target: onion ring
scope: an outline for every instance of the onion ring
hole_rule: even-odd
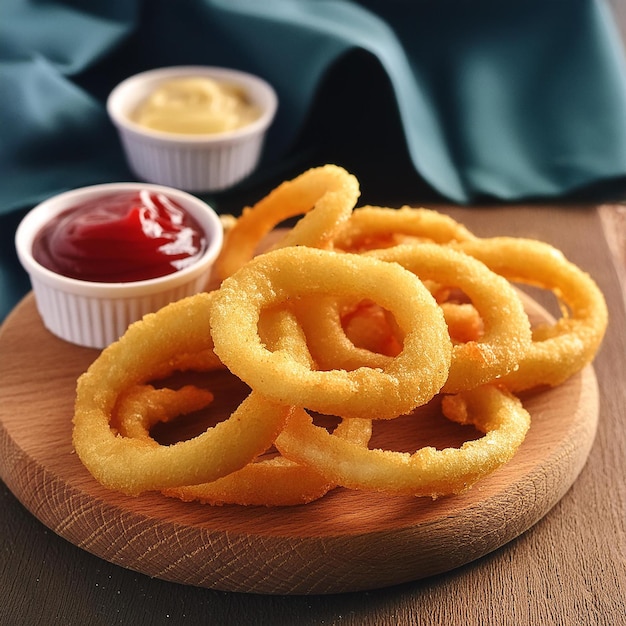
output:
[[[307,414],[297,410],[291,415],[285,428],[276,439],[276,446],[285,457],[310,466],[325,475],[327,479],[349,489],[369,490],[408,495],[435,497],[461,493],[470,487],[478,480],[510,460],[524,440],[530,424],[530,417],[520,400],[502,388],[488,385],[453,396],[444,397],[442,406],[445,417],[462,424],[472,424],[486,435],[476,440],[466,442],[459,448],[447,448],[440,450],[430,447],[421,448],[413,454],[379,449],[364,449],[329,435],[326,430],[315,425]]]
[[[521,356],[525,354],[531,343],[530,323],[519,296],[510,283],[490,270],[482,263],[465,254],[452,254],[453,250],[445,246],[425,243],[417,245],[404,245],[373,251],[374,257],[390,262],[396,262],[414,273],[423,280],[431,280],[460,288],[470,299],[483,320],[483,332],[479,340],[454,344],[449,376],[442,390],[446,394],[473,388],[501,378],[517,368]]]
[[[216,293],[211,312],[211,327],[216,353],[232,372],[254,389],[280,403],[301,406],[321,413],[345,417],[389,419],[408,412],[431,399],[446,381],[451,353],[451,345],[443,315],[430,293],[415,276],[398,265],[363,256],[302,247],[277,249],[256,257],[223,283]],[[358,299],[369,298],[392,312],[405,335],[403,351],[382,370],[364,367],[351,371],[340,369],[317,371],[298,363],[283,350],[270,351],[261,343],[257,328],[261,310],[302,297],[332,295],[344,297],[348,294]]]
[[[608,321],[608,312],[603,295],[591,277],[565,258],[562,252],[546,243],[527,239],[507,237],[497,237],[458,244],[454,246],[477,259],[510,281],[530,285],[552,291],[560,302],[563,316],[553,324],[544,324],[533,330],[533,341],[527,353],[521,360],[518,369],[504,377],[501,381],[511,390],[520,391],[543,385],[555,386],[563,382],[592,361],[603,339]]]
[[[332,297],[305,298],[295,304],[294,308],[299,322],[306,336],[309,349],[315,361],[320,369],[343,369],[351,371],[360,367],[379,368],[387,367],[403,348],[400,340],[397,344],[399,349],[394,354],[390,354],[383,342],[380,343],[377,350],[373,350],[372,342],[356,345],[343,325],[343,312],[348,308],[355,309],[361,306],[361,302],[356,303]],[[397,336],[389,329],[389,345]]]
[[[305,245],[315,247],[323,247],[331,240],[340,224],[349,218],[360,194],[358,180],[342,168],[333,164],[308,170],[294,179],[283,183],[253,206],[245,208],[235,224],[226,234],[222,250],[214,265],[214,274],[220,281],[231,275],[253,257],[261,240],[281,222],[298,215],[305,214],[292,229],[287,232],[283,241],[277,243],[275,247],[287,247],[293,245]]]
[[[415,245],[404,244],[390,248],[375,250],[367,254],[384,261],[399,264],[422,279],[461,288],[472,301],[483,321],[483,332],[478,340],[454,344],[448,379],[442,388],[442,392],[453,393],[478,386],[500,378],[517,368],[520,357],[530,347],[531,337],[530,324],[518,295],[508,281],[489,270],[485,265],[469,256],[437,244],[424,243]],[[374,368],[386,368],[392,361],[392,357],[357,348],[345,337],[336,308],[325,299],[303,307],[299,313],[313,357],[321,368],[338,367],[352,369],[362,363]]]
[[[133,324],[119,340],[106,348],[78,380],[73,423],[73,445],[82,463],[101,484],[129,495],[136,495],[145,491],[212,481],[244,466],[270,447],[291,411],[290,407],[270,400],[253,391],[229,418],[192,439],[169,446],[152,446],[149,442],[118,436],[111,428],[111,420],[119,397],[129,388],[146,382],[163,373],[163,364],[176,359],[178,354],[189,354],[212,347],[209,325],[209,312],[214,295],[203,293],[175,302]]]
[[[312,469],[281,457],[257,460],[213,482],[172,488],[162,490],[164,495],[186,501],[197,501],[214,505],[229,504],[267,506],[289,506],[308,503],[321,497],[336,486]],[[150,430],[157,422],[166,422],[179,415],[201,409],[213,399],[209,391],[188,385],[176,390],[165,388],[156,389],[150,385],[139,385],[126,392],[118,403],[116,411],[120,434],[149,442],[154,446],[160,445],[150,436]],[[312,363],[304,338],[293,316],[286,310],[265,311],[260,324],[260,334],[266,342],[274,348],[290,349],[295,358],[307,363]],[[372,427],[370,420],[342,420],[332,434],[360,446],[366,446],[370,439]]]
[[[320,498],[337,486],[314,469],[279,456],[274,458],[258,460],[249,464],[243,468],[211,483],[163,490],[165,495],[187,501],[195,500],[203,503],[215,505],[230,504],[265,506],[290,506],[308,503]],[[349,442],[357,447],[366,448],[371,435],[372,425],[371,420],[357,419],[343,419],[329,436]]]
[[[213,400],[213,395],[210,391],[191,385],[187,385],[179,389],[157,388],[151,385],[136,385],[121,395],[116,407],[114,421],[118,433],[123,437],[138,439],[151,442],[151,445],[160,445],[149,435],[150,427],[159,422],[166,422],[175,417],[206,408]]]
[[[332,242],[334,248],[351,252],[361,252],[377,248],[391,247],[403,243],[406,237],[438,243],[458,242],[475,239],[474,235],[463,225],[448,216],[433,210],[406,206],[397,209],[367,205],[355,209],[347,222],[343,224]]]

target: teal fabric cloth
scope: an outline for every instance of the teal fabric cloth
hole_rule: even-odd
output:
[[[626,175],[626,73],[623,48],[608,6],[600,0],[361,0],[1,0],[0,11],[0,320],[28,286],[16,263],[12,239],[17,221],[27,208],[60,191],[90,184],[132,179],[104,105],[108,93],[122,79],[141,70],[170,65],[197,64],[228,66],[255,73],[272,82],[281,103],[256,179],[302,157],[317,134],[305,132],[318,107],[324,111],[324,85],[341,60],[354,59],[352,91],[340,94],[343,108],[361,111],[353,123],[364,123],[357,131],[364,137],[387,122],[363,114],[373,94],[389,91],[388,113],[399,121],[398,153],[433,190],[450,200],[465,203],[487,196],[507,200],[561,195],[590,184]],[[336,133],[322,133],[325,156],[344,155],[350,146],[340,145],[346,138]],[[382,70],[373,73],[358,61],[364,54]],[[374,150],[368,156],[374,165],[390,156]],[[357,148],[367,151],[366,139]]]

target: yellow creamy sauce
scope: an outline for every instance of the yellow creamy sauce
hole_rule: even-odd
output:
[[[186,77],[171,80],[161,85],[138,107],[133,116],[135,122],[147,128],[160,131],[183,134],[212,134],[230,131],[251,123],[260,116],[260,109],[249,101],[244,91],[238,86],[204,77]]]

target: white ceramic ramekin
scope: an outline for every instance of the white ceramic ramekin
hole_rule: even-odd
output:
[[[60,338],[78,345],[101,349],[118,339],[131,323],[171,302],[204,290],[207,285],[213,263],[221,249],[223,241],[223,228],[219,217],[211,207],[192,195],[176,189],[145,183],[113,183],[86,187],[66,192],[46,200],[28,212],[18,227],[15,238],[16,249],[20,262],[29,275],[38,310],[47,329]],[[100,196],[122,191],[138,191],[143,189],[164,194],[177,203],[196,219],[207,235],[207,249],[196,262],[181,270],[162,277],[134,282],[101,283],[78,280],[60,275],[42,266],[33,258],[32,249],[36,235],[44,225],[64,210]]]
[[[156,69],[131,76],[119,84],[111,93],[107,101],[107,111],[118,132],[130,167],[140,179],[194,192],[219,191],[233,186],[251,174],[258,165],[266,133],[275,116],[278,102],[274,89],[265,81],[251,74],[223,68],[200,66],[187,66]],[[232,83],[241,86],[254,104],[260,108],[261,116],[253,122],[241,128],[223,133],[195,135],[169,133],[147,129],[132,120],[131,116],[139,104],[161,84],[169,80],[181,77],[207,77]]]

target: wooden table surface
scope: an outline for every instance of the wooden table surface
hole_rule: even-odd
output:
[[[596,625],[618,626],[626,623],[626,424],[626,312],[625,208],[613,205],[544,203],[524,206],[438,207],[462,221],[481,237],[499,234],[538,238],[559,247],[569,258],[591,274],[605,294],[611,314],[607,336],[594,364],[600,388],[599,430],[588,461],[577,481],[562,499],[541,521],[513,542],[471,564],[436,577],[381,590],[339,595],[305,596],[270,596],[220,592],[163,582],[113,565],[77,548],[47,529],[0,482],[0,625],[53,624],[132,624],[136,626],[162,624],[304,624],[386,626],[425,624]]]

